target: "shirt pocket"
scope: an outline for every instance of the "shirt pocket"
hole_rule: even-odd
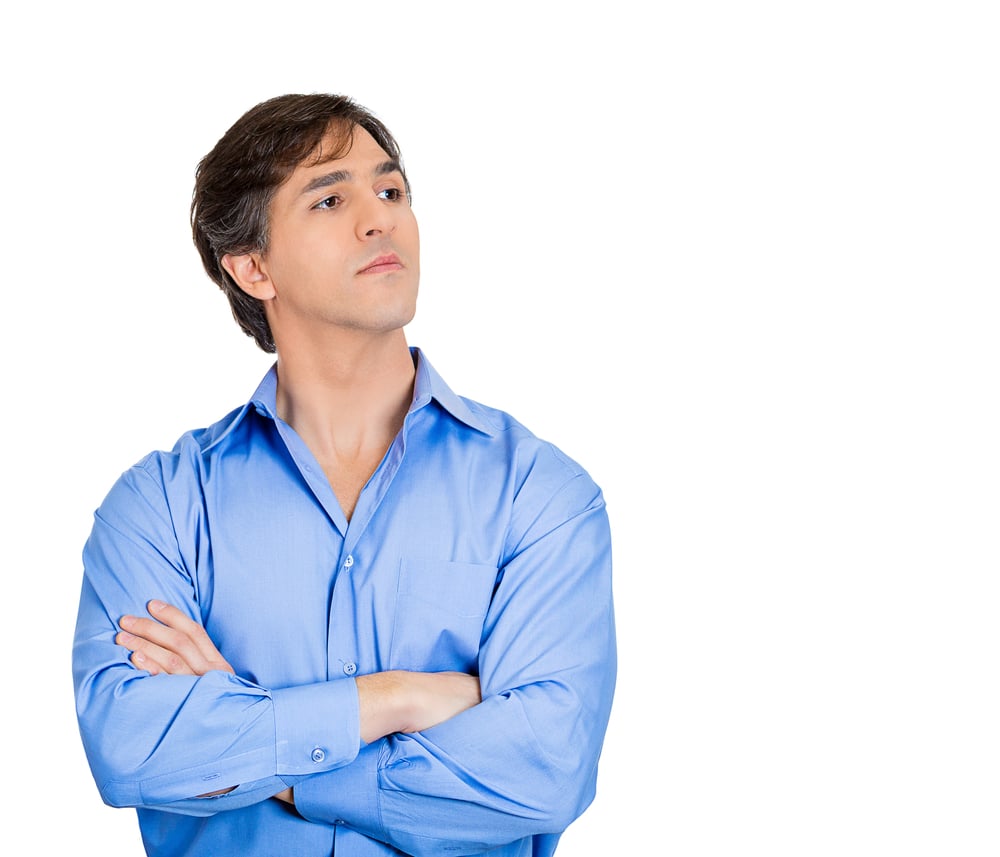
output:
[[[469,673],[477,673],[477,664],[483,626],[495,585],[498,569],[490,565],[422,559],[403,558],[400,567],[390,660],[392,669],[424,671],[454,670]]]

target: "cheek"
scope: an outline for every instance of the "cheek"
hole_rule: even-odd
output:
[[[329,233],[309,230],[301,230],[293,236],[292,240],[284,240],[274,248],[272,256],[272,272],[275,277],[294,278],[298,280],[306,280],[315,275],[328,274],[333,270],[338,270],[345,262],[344,254],[341,249],[342,243]]]
[[[405,243],[405,248],[413,262],[419,261],[419,231],[417,221],[415,217],[411,211],[406,221],[402,225],[402,236]]]

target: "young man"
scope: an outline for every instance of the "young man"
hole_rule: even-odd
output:
[[[553,854],[561,832],[590,804],[614,689],[615,655],[609,528],[601,492],[581,467],[505,414],[454,394],[403,332],[415,311],[419,270],[418,232],[397,144],[378,119],[344,96],[290,94],[258,104],[235,123],[198,166],[192,209],[193,235],[209,276],[227,292],[236,320],[276,362],[249,401],[211,427],[186,433],[170,452],[153,452],[122,475],[99,508],[84,553],[84,578],[74,648],[74,678],[82,739],[102,798],[111,805],[135,807],[149,855],[326,855]]]

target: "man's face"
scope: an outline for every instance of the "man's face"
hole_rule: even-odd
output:
[[[408,202],[402,173],[366,130],[355,126],[351,148],[343,157],[313,165],[310,158],[297,167],[276,193],[271,203],[269,245],[260,262],[274,296],[265,302],[269,321],[280,351],[282,342],[309,340],[319,343],[334,329],[376,334],[399,330],[414,317],[419,276],[419,239],[416,221]],[[323,148],[335,145],[336,139],[326,139]]]

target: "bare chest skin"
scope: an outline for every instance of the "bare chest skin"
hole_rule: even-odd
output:
[[[320,457],[320,463],[335,495],[348,521],[350,521],[362,489],[380,463],[385,451],[348,458],[334,456]]]

